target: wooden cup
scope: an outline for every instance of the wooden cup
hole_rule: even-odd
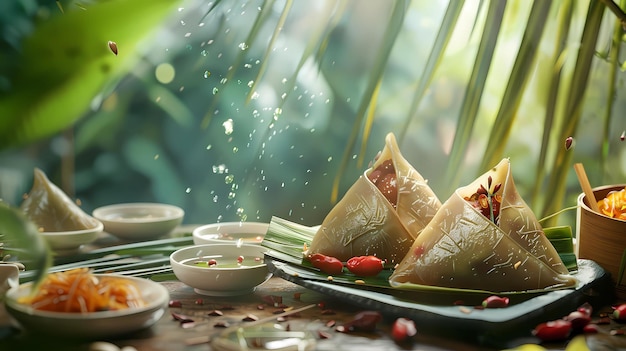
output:
[[[626,257],[626,221],[609,217],[594,211],[589,207],[589,203],[584,193],[580,193],[577,200],[576,252],[577,258],[593,260],[611,274],[612,281],[615,285],[615,291],[617,296],[621,298],[626,298],[626,275],[624,271],[620,277],[620,266],[622,261],[622,257]],[[625,185],[609,185],[598,187],[593,189],[596,201],[603,199],[611,191],[618,191],[624,189]]]

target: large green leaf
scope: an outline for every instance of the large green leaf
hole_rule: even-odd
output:
[[[45,241],[39,233],[36,227],[22,212],[15,208],[10,207],[4,203],[0,201],[0,262],[6,256],[10,262],[18,262],[24,265],[27,270],[31,271],[35,282],[39,282],[47,272],[51,262],[51,255]]]
[[[137,57],[137,46],[143,38],[163,20],[168,12],[177,2],[173,0],[113,0],[96,3],[82,10],[66,11],[38,25],[34,33],[24,41],[19,66],[10,77],[13,85],[11,92],[0,97],[0,149],[23,145],[52,135],[70,126],[86,112],[91,101],[125,72]],[[118,48],[118,54],[114,55],[108,44],[109,40],[115,42]]]

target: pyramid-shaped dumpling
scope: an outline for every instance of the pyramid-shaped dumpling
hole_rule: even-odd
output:
[[[35,167],[33,185],[29,193],[20,206],[21,210],[37,225],[40,231],[49,232],[69,231],[93,228],[97,226],[97,221],[92,217],[88,215],[79,207],[58,187],[49,180],[43,171]]]
[[[545,235],[536,218],[517,192],[511,173],[509,159],[504,159],[495,167],[467,186],[458,189],[442,206],[433,219],[415,241],[412,247],[390,277],[391,287],[408,288],[413,284],[502,292],[550,289],[576,286],[576,279],[568,273],[558,254]]]
[[[390,133],[386,137],[386,143],[382,152],[372,167],[365,171],[329,213],[314,236],[308,253],[321,253],[335,257],[343,261],[355,256],[366,255],[375,255],[392,263],[402,259],[418,235],[432,218],[441,205],[437,197],[427,184],[426,180],[415,170],[401,154],[394,135]]]

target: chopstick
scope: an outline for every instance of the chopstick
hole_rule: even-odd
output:
[[[581,163],[575,163],[574,166],[580,185],[588,200],[589,206],[594,212],[600,213],[600,211],[594,194],[583,166]]]

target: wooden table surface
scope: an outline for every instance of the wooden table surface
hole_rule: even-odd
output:
[[[235,297],[210,297],[197,294],[193,289],[178,281],[168,281],[162,282],[170,292],[171,301],[180,302],[182,307],[169,307],[163,317],[151,328],[128,336],[104,341],[110,342],[120,347],[131,346],[140,351],[173,350],[212,350],[207,340],[223,331],[218,325],[225,324],[232,325],[249,323],[244,319],[255,319],[274,318],[278,312],[314,304],[316,306],[288,317],[278,323],[291,330],[309,330],[315,338],[316,350],[419,350],[428,351],[451,350],[490,350],[490,348],[455,340],[455,330],[449,330],[449,337],[432,336],[419,333],[410,344],[398,345],[390,337],[390,326],[393,321],[382,319],[374,332],[347,333],[337,332],[335,328],[351,320],[361,310],[356,306],[350,305],[278,278],[272,278],[251,294]],[[82,342],[62,340],[20,332],[6,327],[8,320],[0,321],[5,327],[0,329],[0,350],[90,350],[91,341]],[[610,335],[611,330],[626,329],[626,326],[613,321],[608,325],[601,325],[601,333],[587,336],[587,344],[593,350],[614,350],[626,348],[626,336]],[[193,319],[196,323],[185,326],[172,317],[172,313],[182,314]],[[542,345],[551,350],[563,350],[566,345],[562,343]],[[275,301],[281,301],[284,306],[276,307],[269,303],[270,297]],[[602,313],[610,312],[610,304],[601,311],[596,311],[596,319]],[[212,316],[212,311],[220,311],[222,316]],[[514,340],[514,344],[525,343],[525,340]]]
[[[376,330],[372,332],[340,332],[335,329],[352,320],[362,309],[358,306],[305,288],[274,276],[257,288],[254,293],[236,297],[211,297],[198,294],[191,288],[176,280],[161,281],[170,293],[170,301],[180,302],[182,307],[168,307],[160,320],[150,328],[127,336],[104,341],[114,344],[120,348],[131,346],[139,351],[174,350],[212,350],[208,340],[217,336],[224,331],[222,324],[246,326],[250,319],[274,319],[282,311],[314,305],[308,309],[280,320],[278,324],[292,331],[309,330],[315,341],[315,350],[352,350],[356,351],[371,350],[414,350],[431,351],[454,350],[493,350],[485,345],[478,345],[459,340],[457,330],[447,330],[436,336],[421,332],[418,324],[418,333],[409,344],[398,345],[390,337],[393,320],[385,318],[376,325]],[[90,350],[93,341],[76,341],[62,340],[52,337],[31,334],[12,327],[4,310],[0,306],[0,350]],[[600,324],[600,333],[586,335],[586,342],[589,348],[595,351],[626,349],[626,335],[615,335],[626,329],[626,325],[610,319],[609,324]],[[595,301],[602,301],[602,307],[594,311],[594,322],[611,312],[611,307],[620,301],[608,296],[595,296]],[[193,324],[182,324],[173,318],[173,313],[181,314],[194,320]],[[511,345],[500,349],[538,341],[531,337],[511,341]],[[568,343],[542,344],[548,350],[564,350]],[[105,238],[104,245],[116,244],[109,238]],[[282,306],[274,306],[269,300],[282,302]],[[221,316],[214,316],[213,310],[221,312]]]

